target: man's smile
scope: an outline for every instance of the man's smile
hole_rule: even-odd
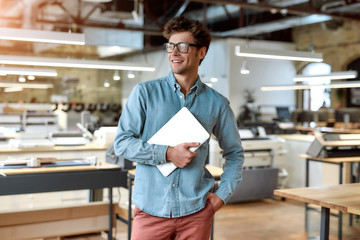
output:
[[[184,61],[182,60],[174,59],[170,60],[174,63],[179,63]]]

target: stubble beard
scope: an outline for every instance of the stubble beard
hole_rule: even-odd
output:
[[[187,69],[181,66],[179,67],[175,67],[171,65],[172,70],[174,74],[183,74],[186,70]]]

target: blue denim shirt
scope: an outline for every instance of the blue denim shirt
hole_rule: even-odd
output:
[[[201,210],[205,205],[208,193],[214,185],[214,179],[205,167],[206,162],[209,156],[209,139],[197,149],[197,156],[184,168],[178,168],[167,177],[163,176],[155,166],[166,162],[166,153],[168,146],[162,145],[148,144],[147,141],[174,115],[184,106],[188,108],[208,132],[215,135],[223,152],[223,156],[226,160],[220,183],[216,193],[225,203],[241,180],[244,157],[240,138],[234,115],[226,98],[205,84],[201,82],[199,78],[186,97],[180,92],[180,86],[176,81],[171,71],[168,76],[138,84],[133,90],[128,99],[119,121],[117,134],[114,141],[115,154],[136,162],[136,174],[132,198],[135,205],[148,214],[161,217],[179,217],[191,214]]]

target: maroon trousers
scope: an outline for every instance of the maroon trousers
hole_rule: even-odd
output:
[[[190,239],[199,240],[209,240],[211,230],[212,220],[214,213],[214,208],[211,203],[207,201],[205,208],[198,212],[187,216],[176,218],[163,218],[150,215],[135,207],[131,240],[192,240]]]

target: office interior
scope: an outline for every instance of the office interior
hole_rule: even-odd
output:
[[[132,206],[129,200],[131,185],[130,175],[136,167],[133,163],[114,155],[112,145],[121,112],[132,89],[139,83],[167,75],[170,69],[163,45],[166,41],[160,34],[166,20],[181,15],[197,19],[208,26],[212,36],[212,41],[206,57],[199,68],[199,76],[202,81],[228,98],[235,115],[245,151],[243,179],[230,200],[215,216],[213,239],[279,239],[316,239],[320,236],[321,214],[318,206],[311,206],[316,211],[305,210],[304,202],[284,198],[274,195],[274,190],[327,186],[359,183],[360,141],[360,4],[356,1],[246,1],[86,0],[34,1],[0,0],[0,154],[0,239],[128,239]],[[360,235],[359,215],[331,210],[330,223],[330,239],[358,239]],[[210,137],[208,166],[221,168],[224,162],[216,138]],[[309,56],[310,60],[278,59],[279,54],[292,57]],[[359,193],[353,193],[355,201],[360,202]],[[255,54],[268,53],[267,59]]]

